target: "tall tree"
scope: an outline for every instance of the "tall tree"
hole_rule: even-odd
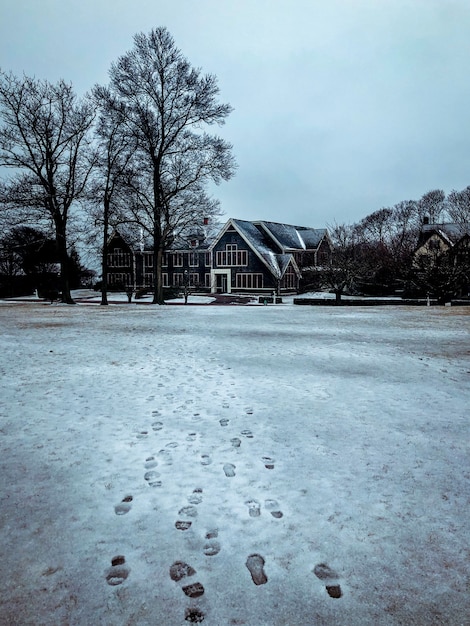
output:
[[[193,68],[177,47],[167,28],[160,27],[147,34],[142,33],[135,35],[133,49],[118,59],[110,68],[110,85],[106,88],[97,86],[94,90],[95,97],[99,99],[105,112],[124,111],[127,134],[137,142],[137,149],[133,158],[133,170],[139,174],[128,179],[133,192],[133,220],[150,232],[154,246],[154,303],[163,304],[162,259],[165,251],[175,235],[175,229],[190,225],[195,219],[201,222],[211,204],[203,187],[210,181],[219,182],[230,179],[236,168],[231,152],[232,146],[221,138],[203,131],[204,126],[224,123],[232,108],[227,104],[220,103],[217,98],[219,92],[216,77]],[[197,206],[198,198],[202,204]]]
[[[21,213],[22,218],[38,222],[45,219],[53,224],[61,268],[61,289],[63,302],[73,303],[70,291],[68,245],[67,239],[69,214],[74,203],[82,197],[90,169],[87,152],[88,134],[94,118],[93,108],[87,100],[79,100],[74,93],[71,85],[61,80],[56,84],[27,77],[18,78],[11,74],[0,72],[0,165],[14,172],[2,187],[2,200],[9,209]]]
[[[417,204],[417,208],[422,222],[424,217],[428,218],[431,224],[439,222],[445,211],[445,201],[446,197],[443,190],[435,189],[437,190],[432,190],[424,194]]]
[[[447,197],[448,201],[447,210],[453,222],[461,225],[462,233],[463,234],[468,231],[470,223],[470,186],[467,186],[466,188],[460,191],[452,190]]]
[[[102,111],[95,128],[97,143],[93,173],[90,181],[88,194],[92,208],[92,216],[96,225],[100,226],[102,235],[101,244],[101,268],[102,272],[101,295],[101,305],[107,305],[108,249],[109,230],[112,225],[116,226],[126,220],[125,211],[131,200],[126,180],[133,177],[131,169],[131,164],[136,146],[136,141],[125,132],[125,119],[122,111],[117,105],[107,114]]]

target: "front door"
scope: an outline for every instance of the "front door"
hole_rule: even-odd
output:
[[[217,293],[226,293],[227,291],[227,275],[225,274],[217,274],[216,277],[216,289]]]

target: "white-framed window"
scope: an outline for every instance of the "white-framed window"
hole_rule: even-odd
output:
[[[183,253],[179,252],[175,252],[174,254],[173,252],[173,263],[174,267],[183,267],[183,260],[184,256]]]
[[[144,268],[153,268],[154,264],[154,257],[153,252],[147,252],[143,254],[144,264]]]
[[[282,283],[283,283],[283,287],[286,289],[292,289],[296,288],[297,277],[295,272],[291,266],[289,266],[286,271],[284,275]]]
[[[130,253],[125,253],[121,248],[115,248],[112,252],[108,254],[108,267],[127,267],[131,265],[131,257]]]
[[[255,273],[236,273],[236,287],[242,289],[263,289],[263,275]]]
[[[216,258],[217,266],[248,266],[248,250],[238,250],[237,244],[226,244],[225,250],[221,251],[217,251]]]
[[[205,273],[205,286],[206,288],[210,288],[211,286],[211,274],[209,273]]]
[[[151,287],[153,284],[153,273],[146,272],[144,273],[143,282],[145,287]]]
[[[176,272],[174,273],[173,274],[173,286],[183,286],[184,282],[184,274],[182,273]]]
[[[162,273],[162,281],[163,287],[167,287],[169,286],[168,273]]]
[[[162,265],[163,267],[167,267],[168,265],[168,253],[165,252],[162,257]]]
[[[199,264],[199,254],[194,252],[190,252],[189,255],[189,266],[192,267],[197,267]]]
[[[195,286],[199,284],[199,274],[197,273],[190,273],[189,276],[189,285],[191,286]]]
[[[206,252],[205,255],[205,265],[206,267],[210,267],[211,265],[211,254],[210,252]]]
[[[109,286],[116,285],[128,286],[132,284],[131,274],[127,273],[108,273],[108,282]]]

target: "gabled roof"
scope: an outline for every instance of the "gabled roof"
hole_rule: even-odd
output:
[[[435,223],[433,224],[423,224],[421,231],[421,238],[425,239],[433,233],[437,233],[442,237],[449,240],[450,242],[454,243],[467,233],[470,233],[470,223]]]
[[[231,226],[237,231],[247,244],[275,277],[281,280],[290,264],[296,273],[301,274],[292,254],[288,253],[280,252],[278,242],[275,242],[270,234],[269,230],[261,227],[262,222],[253,222],[242,220],[230,219],[222,230],[214,243],[225,233],[227,229]]]
[[[260,221],[254,223],[265,230],[278,245],[283,252],[290,251],[316,250],[327,233],[326,229],[315,229],[307,227],[302,227],[286,224],[271,222]]]

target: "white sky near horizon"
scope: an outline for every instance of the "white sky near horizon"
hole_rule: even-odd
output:
[[[374,211],[402,200],[418,199],[430,189],[459,190],[470,184],[470,83],[466,74],[470,48],[470,3],[466,0],[215,0],[172,0],[138,0],[132,3],[121,0],[16,0],[0,0],[0,68],[54,81],[64,77],[82,95],[97,83],[107,83],[110,64],[132,47],[133,35],[165,25],[192,64],[218,76],[221,100],[235,107],[225,126],[216,130],[232,143],[239,168],[233,180],[214,188],[226,217],[269,220],[319,227],[338,222],[355,222]]]

